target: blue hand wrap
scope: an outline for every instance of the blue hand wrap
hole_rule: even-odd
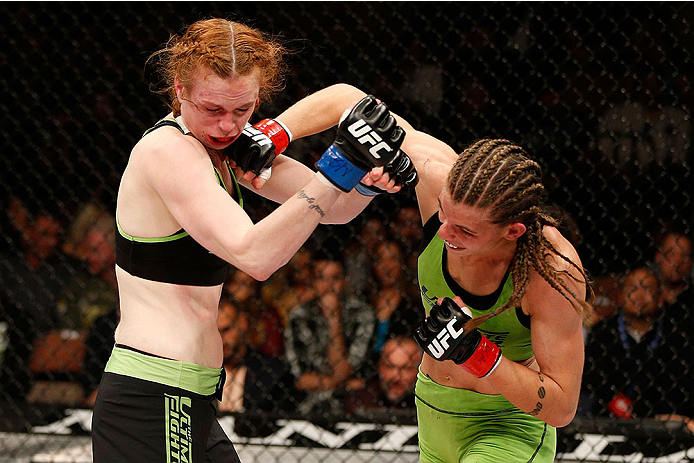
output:
[[[357,185],[364,176],[366,172],[348,161],[335,145],[331,145],[325,152],[316,164],[317,168],[332,182],[337,186],[344,191],[350,191]]]

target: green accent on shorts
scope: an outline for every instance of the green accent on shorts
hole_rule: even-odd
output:
[[[506,463],[517,462],[552,463],[556,453],[556,429],[542,421],[520,410],[501,395],[490,395],[439,385],[419,371],[415,388],[418,424],[418,432],[421,462],[435,462],[439,463],[464,462]]]
[[[164,385],[178,388],[204,396],[209,396],[214,394],[221,375],[221,368],[216,369],[190,363],[157,357],[136,352],[131,350],[118,347],[114,347],[113,351],[105,368],[105,372],[113,373],[153,382]]]
[[[166,442],[166,447],[167,463],[180,463],[182,462],[193,463],[193,445],[191,435],[192,422],[190,413],[192,406],[191,398],[167,394],[164,394],[165,398]]]

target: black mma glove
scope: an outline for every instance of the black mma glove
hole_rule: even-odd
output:
[[[245,172],[250,171],[257,175],[271,167],[276,156],[285,150],[291,140],[291,135],[284,125],[273,119],[266,119],[253,126],[247,123],[240,137],[221,152],[235,162],[237,166]]]
[[[368,171],[375,167],[386,166],[397,156],[405,134],[402,128],[397,125],[395,120],[385,104],[377,102],[373,96],[369,95],[363,98],[344,118],[340,123],[334,143],[330,146],[316,164],[319,171],[333,184],[340,189],[347,192],[354,188]]]
[[[390,179],[395,179],[395,185],[401,185],[401,191],[405,191],[410,188],[414,188],[418,183],[418,175],[413,163],[407,154],[400,149],[393,160],[384,167],[384,172],[389,174]],[[374,196],[385,191],[377,187],[366,185],[360,182],[355,188],[360,194],[367,196]]]
[[[476,329],[465,333],[462,326],[472,317],[463,311],[468,307],[460,308],[451,298],[444,298],[440,305],[435,305],[431,310],[429,315],[416,330],[414,336],[416,341],[425,352],[436,360],[451,360],[472,374],[481,378],[491,373],[501,361],[501,352],[498,346],[490,341]]]

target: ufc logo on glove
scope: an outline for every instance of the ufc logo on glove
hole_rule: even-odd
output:
[[[453,327],[458,320],[454,317],[437,335],[435,339],[427,346],[433,357],[437,359],[441,358],[441,357],[449,347],[448,340],[449,338],[456,339],[465,332],[462,328],[458,331]]]
[[[387,153],[393,151],[391,147],[374,131],[371,128],[363,119],[359,119],[348,127],[348,132],[357,139],[360,144],[364,145],[368,143],[372,145],[368,152],[375,158],[380,159],[381,155],[378,154],[378,150],[385,149]]]
[[[267,145],[272,144],[272,140],[266,134],[255,128],[249,124],[244,127],[243,133],[250,138],[260,146],[264,146]]]

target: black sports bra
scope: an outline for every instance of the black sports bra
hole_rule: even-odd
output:
[[[193,239],[186,231],[182,229],[167,237],[147,238],[135,237],[124,232],[117,221],[116,241],[116,264],[130,274],[145,279],[167,283],[195,286],[217,286],[225,281],[229,266],[227,262],[213,254]],[[160,127],[171,126],[178,128],[183,134],[187,133],[182,122],[169,119],[163,119],[145,133],[146,134]],[[235,189],[235,197],[240,205],[243,206],[240,188],[232,170],[226,161]],[[226,189],[221,174],[214,168],[220,186]]]

